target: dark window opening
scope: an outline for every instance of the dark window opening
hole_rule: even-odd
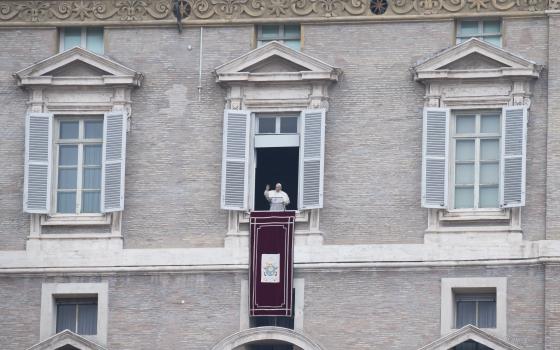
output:
[[[468,340],[452,348],[451,350],[492,350],[492,349],[482,344],[476,342],[472,340]]]
[[[79,349],[71,345],[67,344],[68,345],[65,345],[56,349],[57,350],[79,350]]]
[[[273,326],[286,328],[290,329],[294,329],[294,317],[274,316],[261,316],[257,317],[251,317],[251,327],[256,327]]]
[[[262,341],[255,344],[250,344],[246,346],[247,350],[295,350],[296,348],[291,344],[283,342],[275,341]]]
[[[56,315],[56,332],[58,333],[67,329],[75,333],[82,335],[97,335],[97,298],[82,298],[78,299],[63,298],[55,300],[57,309]]]
[[[282,190],[288,194],[291,203],[286,208],[286,210],[297,210],[298,188],[299,152],[299,147],[273,147],[271,148],[256,148],[256,155],[255,186],[254,210],[269,210],[270,206],[264,195],[264,191],[268,183],[273,190],[276,183],[282,183]]]

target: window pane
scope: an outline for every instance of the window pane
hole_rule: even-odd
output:
[[[101,186],[101,168],[84,168],[83,173],[83,188],[86,189],[99,189]]]
[[[476,36],[478,33],[478,21],[461,21],[460,24],[460,36]]]
[[[455,183],[458,184],[474,184],[474,165],[475,164],[472,163],[468,164],[458,164],[456,165],[455,176]]]
[[[464,134],[475,133],[475,116],[473,115],[463,115],[461,116],[457,116],[456,119],[456,133],[459,134]]]
[[[480,132],[483,133],[500,133],[500,119],[499,115],[482,115],[481,118],[481,128]]]
[[[301,50],[301,43],[299,39],[297,40],[284,40],[283,44],[294,50],[298,50],[297,51]]]
[[[499,164],[497,163],[483,163],[481,164],[480,165],[480,184],[498,184],[499,182]]]
[[[276,118],[272,117],[267,118],[263,117],[262,117],[260,118],[259,119],[259,133],[275,133],[276,131]]]
[[[60,122],[60,133],[59,138],[62,139],[78,139],[79,137],[79,122],[77,121],[67,121],[65,122]]]
[[[97,334],[97,304],[80,304],[78,311],[78,334],[83,335],[93,335]]]
[[[66,27],[68,28],[64,28],[63,34],[64,38],[63,43],[64,41],[64,45],[63,50],[67,50],[77,46],[81,46],[81,34],[82,28],[80,27]]]
[[[491,187],[480,187],[479,196],[479,202],[480,200],[479,208],[495,208],[499,207],[498,186]]]
[[[104,121],[101,120],[97,121],[86,121],[84,122],[85,134],[85,138],[88,139],[102,139],[103,135],[103,122]]]
[[[475,156],[475,141],[473,140],[457,140],[456,143],[456,160],[459,161],[470,161],[474,160]]]
[[[77,169],[75,168],[59,168],[58,171],[58,189],[76,189],[77,179]]]
[[[282,117],[281,120],[280,132],[283,133],[297,133],[297,126],[298,118],[296,117]]]
[[[483,34],[500,34],[501,32],[501,22],[498,20],[486,20],[488,21],[483,21]]]
[[[57,333],[67,329],[73,332],[77,331],[76,330],[76,304],[58,304],[57,307],[56,330]]]
[[[100,191],[84,191],[82,194],[82,213],[99,213],[100,211]]]
[[[58,192],[57,201],[57,212],[60,213],[75,213],[76,211],[76,192]]]
[[[59,148],[59,165],[66,166],[73,166],[77,165],[78,153],[78,146],[76,145],[60,145]]]
[[[284,28],[284,38],[300,38],[300,25],[285,25]]]
[[[480,140],[480,156],[481,160],[498,160],[500,152],[499,151],[499,140],[495,139],[488,139],[484,140]]]
[[[261,33],[262,33],[261,37],[264,39],[274,39],[279,38],[279,34],[280,26],[278,25],[262,25],[261,28]]]
[[[104,50],[103,37],[103,28],[88,28],[86,38],[86,48],[91,51],[99,54],[103,54]]]
[[[474,188],[472,187],[456,187],[455,192],[455,208],[459,209],[462,208],[472,208],[474,207],[473,202],[474,204]]]
[[[457,307],[456,312],[457,317],[456,322],[456,328],[460,328],[466,325],[471,324],[476,326],[476,301],[457,301],[456,306]]]
[[[102,160],[102,146],[100,145],[84,145],[84,165],[94,165],[101,166]]]
[[[501,47],[501,36],[486,36],[482,38],[484,41],[489,43],[495,46],[500,47]]]
[[[496,301],[479,301],[478,320],[478,328],[496,328]]]

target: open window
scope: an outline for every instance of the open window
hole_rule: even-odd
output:
[[[291,199],[288,209],[297,210],[312,209],[322,207],[323,192],[324,142],[325,110],[305,110],[298,114],[282,114],[256,113],[252,119],[250,111],[225,111],[224,150],[222,173],[222,208],[237,210],[268,210],[269,206],[263,195],[267,183],[272,189],[276,183],[280,183]]]
[[[284,190],[292,201],[286,206],[286,210],[297,210],[299,171],[299,152],[300,146],[299,118],[297,114],[260,113],[255,118],[254,153],[255,157],[254,162],[253,210],[269,210],[269,203],[262,193],[267,185],[273,190],[276,183],[281,183],[283,192]]]

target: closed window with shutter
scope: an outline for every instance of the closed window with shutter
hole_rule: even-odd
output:
[[[299,188],[298,209],[314,209],[323,207],[323,188],[324,166],[325,119],[325,109],[317,110],[306,110],[301,113],[301,134],[300,153]]]
[[[221,208],[231,210],[248,210],[248,178],[249,156],[250,116],[250,112],[237,110],[225,110],[224,115],[223,154],[222,159],[222,179]]]
[[[100,203],[103,132],[103,117],[62,117],[57,119],[57,125],[55,134],[56,174],[56,184],[54,212],[65,214],[96,213],[101,212]]]
[[[454,113],[452,137],[453,173],[452,179],[453,185],[453,208],[460,209],[479,209],[498,208],[499,204],[500,173],[501,111],[494,111],[476,112],[469,111]]]
[[[52,165],[52,135],[53,115],[49,113],[29,113],[26,119],[25,156],[24,183],[24,211],[28,213],[48,213],[50,209],[50,193]]]

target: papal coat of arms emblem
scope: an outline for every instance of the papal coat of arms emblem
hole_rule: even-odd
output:
[[[261,283],[280,283],[280,254],[261,254]]]

